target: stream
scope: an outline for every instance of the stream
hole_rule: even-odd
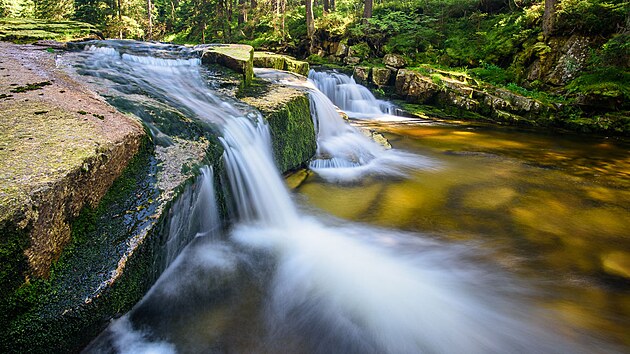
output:
[[[84,350],[88,353],[492,353],[520,352],[557,353],[625,352],[630,346],[630,287],[628,265],[630,261],[630,163],[627,144],[609,139],[555,136],[472,124],[448,124],[392,116],[386,103],[376,101],[359,88],[362,103],[348,105],[351,124],[343,120],[332,106],[333,92],[355,90],[354,83],[331,83],[331,92],[317,89],[327,75],[301,83],[310,90],[311,107],[318,133],[318,149],[305,178],[291,194],[273,163],[269,128],[258,112],[247,111],[213,93],[193,52],[180,59],[173,57],[183,49],[151,48],[142,53],[124,53],[119,47],[86,47],[81,69],[94,80],[105,78],[115,89],[112,96],[144,95],[209,125],[221,138],[229,190],[234,197],[233,224],[221,233],[214,196],[213,171],[209,165],[201,170],[202,191],[197,204],[204,213],[206,231],[199,234],[172,263],[141,302],[111,325]],[[369,139],[361,128],[381,132],[392,144],[391,150]]]

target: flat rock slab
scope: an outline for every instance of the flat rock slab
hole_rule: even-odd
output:
[[[135,120],[120,113],[78,83],[72,80],[62,71],[56,68],[54,51],[39,47],[0,43],[0,152],[0,229],[27,230],[30,239],[24,252],[28,260],[29,269],[28,274],[43,277],[47,276],[51,264],[70,240],[70,223],[85,204],[96,205],[116,178],[121,174],[128,162],[137,152],[144,134],[142,126]]]
[[[202,61],[205,64],[218,64],[231,69],[239,73],[243,74],[243,86],[249,86],[253,79],[253,55],[254,51],[252,47],[248,45],[234,44],[213,44],[201,46],[203,48]]]
[[[299,61],[292,57],[284,55],[268,52],[254,52],[253,63],[256,68],[269,68],[288,71],[302,75],[307,77],[310,68],[308,63],[304,61]]]

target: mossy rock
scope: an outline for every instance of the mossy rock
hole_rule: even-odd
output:
[[[293,72],[307,77],[310,69],[308,62],[300,61],[288,56],[269,52],[254,52],[254,66],[261,68],[269,68]]]
[[[257,90],[250,95],[240,98],[244,102],[258,109],[269,123],[271,129],[273,144],[273,150],[277,165],[281,172],[291,171],[303,165],[314,156],[316,149],[316,135],[310,112],[310,104],[307,92],[295,88],[279,85],[260,82]]]
[[[96,38],[103,39],[102,33],[93,25],[76,21],[54,21],[38,19],[12,18],[0,18],[0,41],[8,41],[18,43],[33,43],[42,40],[69,41],[91,38]]]
[[[209,45],[204,48],[202,56],[202,62],[205,64],[219,64],[235,71],[243,75],[243,81],[242,85],[246,87],[250,85],[253,79],[253,64],[254,52],[253,47],[248,45],[234,44],[216,44],[214,45]]]

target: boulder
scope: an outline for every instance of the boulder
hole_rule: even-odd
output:
[[[429,77],[423,76],[416,72],[404,69],[400,69],[396,75],[395,84],[395,93],[408,99],[407,100],[419,103],[425,103],[432,100],[440,90],[439,86],[435,83]]]
[[[340,57],[346,56],[348,53],[348,47],[345,43],[341,42],[340,42],[337,47],[337,49],[335,53],[335,56]]]
[[[236,44],[214,44],[212,45],[206,45],[202,46],[203,50],[202,59],[202,63],[207,64],[219,64],[235,71],[243,75],[243,86],[249,86],[253,79],[253,62],[254,52],[253,47],[248,45]]]
[[[558,86],[565,85],[577,76],[576,75],[585,68],[592,48],[596,47],[597,38],[587,37],[578,35],[574,35],[570,37],[553,37],[546,43],[540,42],[531,47],[534,49],[530,55],[533,56],[532,64],[527,68],[527,79],[530,81],[538,80],[551,85]]]
[[[348,65],[354,65],[358,64],[361,60],[359,57],[349,56],[344,58],[344,63]]]
[[[308,76],[308,73],[310,69],[308,62],[296,60],[292,58],[287,57],[285,60],[286,63],[285,70],[299,74],[304,76]]]
[[[314,127],[310,112],[310,103],[307,91],[274,83],[270,83],[264,92],[257,92],[253,95],[241,97],[242,101],[260,111],[268,122],[271,130],[273,153],[276,163],[281,172],[285,172],[297,169],[314,156],[317,147]]]
[[[279,70],[284,70],[296,73],[307,77],[310,68],[307,62],[297,60],[289,56],[268,52],[254,52],[253,61],[254,67],[265,68],[271,68]]]
[[[388,68],[384,68],[374,67],[372,70],[372,79],[373,83],[379,87],[381,87],[386,86],[390,84],[391,72]]]
[[[285,70],[285,59],[283,56],[270,52],[265,52],[255,51],[253,58],[253,63],[254,67],[263,68],[270,68],[280,70]]]
[[[383,63],[387,66],[398,69],[399,68],[403,68],[406,64],[405,58],[400,55],[396,54],[386,54],[383,59]]]
[[[353,76],[356,82],[362,85],[367,85],[369,82],[370,77],[371,69],[370,67],[362,66],[355,66],[353,72]]]

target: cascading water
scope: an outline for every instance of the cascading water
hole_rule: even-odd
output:
[[[310,168],[328,181],[337,182],[352,182],[366,176],[379,175],[402,177],[414,170],[435,168],[438,163],[427,158],[393,149],[387,149],[344,120],[329,97],[317,87],[322,87],[327,91],[335,92],[332,97],[336,97],[347,89],[359,87],[367,91],[365,87],[354,84],[352,86],[335,84],[337,79],[350,79],[342,74],[318,73],[311,70],[307,81],[288,73],[279,73],[274,70],[256,69],[256,75],[265,79],[307,89],[309,93],[310,109],[317,136],[317,154],[310,164]],[[380,111],[373,105],[370,109],[382,115]],[[356,101],[357,107],[362,106]],[[310,78],[317,80],[313,82]],[[363,104],[368,104],[366,100]]]
[[[397,110],[395,106],[388,102],[376,99],[374,95],[365,87],[356,83],[355,79],[341,73],[325,71],[319,72],[310,69],[308,78],[315,83],[316,87],[322,92],[338,107],[354,118],[369,118],[377,116],[390,115],[396,115]]]
[[[145,297],[132,311],[116,322],[87,348],[87,352],[135,351],[156,352],[281,352],[415,353],[426,352],[481,353],[528,352],[577,352],[558,337],[546,332],[548,318],[516,299],[516,293],[500,294],[495,284],[508,284],[509,280],[499,275],[492,276],[464,261],[465,253],[453,247],[430,241],[423,236],[345,223],[345,227],[325,226],[325,220],[303,215],[297,209],[273,164],[268,127],[258,114],[248,118],[228,103],[219,101],[195,73],[197,62],[179,66],[153,58],[126,60],[123,55],[119,80],[133,80],[146,91],[218,127],[225,150],[224,159],[239,218],[226,241],[199,236],[186,248]],[[340,169],[382,168],[384,151],[366,143],[367,139],[345,124],[322,125],[331,106],[324,94],[313,94],[320,133],[326,138],[320,143],[320,153],[334,154],[345,161]],[[360,152],[343,146],[344,140],[359,141]],[[121,59],[109,53],[113,61],[102,60],[114,68]],[[200,203],[207,204],[211,194],[199,193]],[[332,164],[317,170],[333,170]],[[344,151],[349,151],[354,157],[349,159]],[[181,68],[189,74],[181,76]]]
[[[375,142],[360,131],[343,120],[330,100],[319,90],[312,88],[309,93],[311,104],[311,113],[316,124],[318,149],[316,158],[310,163],[310,168],[329,181],[345,182],[354,181],[369,175],[404,176],[411,170],[433,168],[437,165],[435,161],[416,155],[393,149],[388,150]]]

